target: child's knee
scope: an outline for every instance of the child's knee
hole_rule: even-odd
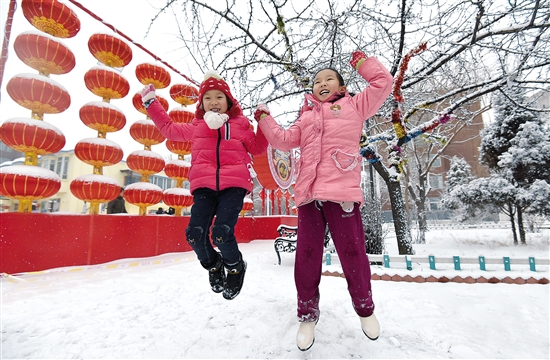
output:
[[[230,228],[228,225],[222,224],[224,225],[214,225],[212,228],[212,237],[215,244],[222,244],[227,242],[229,238]]]
[[[188,243],[192,245],[195,244],[200,241],[203,235],[204,231],[202,227],[198,226],[196,227],[188,227],[186,230],[186,238]]]

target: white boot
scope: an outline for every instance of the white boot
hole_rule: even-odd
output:
[[[315,339],[314,335],[314,331],[316,324],[315,320],[314,322],[300,322],[300,323],[296,338],[296,342],[299,350],[304,351],[308,350],[313,344]]]
[[[378,321],[375,315],[373,313],[371,316],[367,317],[360,317],[361,325],[362,329],[364,333],[370,340],[377,340],[380,334],[380,326]]]

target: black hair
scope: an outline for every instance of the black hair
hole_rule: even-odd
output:
[[[339,71],[334,68],[330,67],[326,67],[319,70],[315,73],[314,78],[322,71],[326,70],[330,70],[336,73],[339,83],[340,86],[345,86],[345,82],[342,76],[339,72]]]
[[[316,73],[315,72],[314,78],[322,71],[326,70],[330,70],[334,72],[339,82],[339,86],[344,86],[346,85],[344,80],[342,76],[339,71],[334,68],[330,67],[327,67],[319,69]],[[348,92],[351,97],[355,96],[355,93],[352,93],[348,91]],[[335,101],[339,98],[332,100]]]

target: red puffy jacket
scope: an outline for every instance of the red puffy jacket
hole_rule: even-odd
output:
[[[191,164],[189,175],[190,189],[191,194],[197,188],[207,188],[218,191],[231,187],[240,187],[252,192],[252,177],[248,167],[252,165],[251,155],[260,155],[266,151],[268,142],[259,128],[256,135],[252,129],[250,122],[243,114],[239,106],[232,106],[232,111],[227,113],[232,117],[219,129],[211,130],[203,119],[194,118],[191,123],[174,123],[160,103],[155,100],[147,109],[148,113],[163,136],[174,141],[192,141]]]

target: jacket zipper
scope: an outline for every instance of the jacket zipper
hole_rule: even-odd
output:
[[[221,132],[221,128],[219,128],[218,130],[217,128],[218,136],[218,137],[216,149],[216,160],[217,164],[216,173],[216,189],[219,193],[220,189],[219,173],[221,165],[220,162],[220,150],[221,136],[222,138]]]

